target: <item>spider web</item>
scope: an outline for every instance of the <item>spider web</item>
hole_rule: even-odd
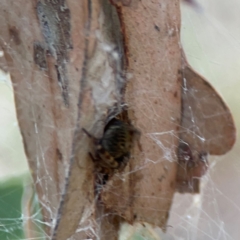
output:
[[[196,195],[175,193],[167,228],[165,233],[156,228],[154,234],[151,226],[122,226],[120,239],[155,239],[159,238],[169,240],[187,239],[192,240],[206,240],[210,239],[227,240],[238,239],[240,233],[239,229],[240,219],[240,197],[239,188],[240,164],[238,160],[239,152],[239,142],[237,142],[233,150],[223,157],[209,156],[209,171],[203,178],[201,184],[201,193]],[[240,6],[237,0],[224,1],[202,0],[201,4],[203,11],[199,13],[184,5],[182,9],[182,40],[186,55],[191,64],[196,70],[207,78],[222,95],[233,113],[237,126],[239,125],[238,103],[240,99],[238,94],[239,84],[237,79],[239,69],[238,62],[239,43],[238,28],[239,17],[238,10]],[[1,209],[0,214],[0,238],[12,240],[17,239],[25,239],[22,231],[23,227],[30,220],[26,213],[29,209],[28,201],[32,201],[35,209],[30,217],[34,234],[32,239],[42,239],[49,238],[42,233],[41,226],[49,224],[42,221],[36,196],[32,195],[31,184],[27,170],[27,164],[21,148],[21,138],[17,129],[12,90],[9,79],[1,77],[1,88],[9,96],[1,96],[4,100],[0,101],[1,120],[1,167],[0,176],[5,189],[0,196]],[[95,235],[94,227],[95,223],[90,222],[85,227]],[[30,196],[27,200],[21,200],[20,196],[24,192]],[[8,185],[8,179],[21,175]],[[6,141],[9,137],[13,141],[18,140],[18,145],[14,142]],[[168,156],[169,149],[162,148]],[[17,203],[11,201],[11,199],[18,199]],[[9,213],[3,210],[8,209]]]
[[[238,239],[239,233],[237,226],[240,221],[238,185],[239,180],[239,162],[237,157],[239,150],[239,142],[238,140],[232,151],[221,157],[213,156],[209,156],[209,171],[203,178],[201,184],[201,193],[197,195],[184,194],[186,195],[175,194],[169,221],[169,227],[164,235],[163,239]],[[239,126],[239,111],[235,108],[239,98],[233,89],[237,82],[238,71],[239,67],[236,58],[238,57],[239,47],[236,25],[237,15],[232,7],[234,5],[239,7],[239,3],[236,1],[199,1],[203,8],[202,12],[198,14],[185,6],[182,7],[182,40],[186,55],[191,64],[196,70],[213,84],[216,89],[223,97],[232,111],[237,127]]]

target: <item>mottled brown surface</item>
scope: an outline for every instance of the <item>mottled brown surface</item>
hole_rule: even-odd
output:
[[[88,236],[94,238],[94,233],[89,234],[88,222],[102,239],[116,238],[118,226],[121,221],[119,217],[114,218],[111,214],[116,212],[130,222],[137,221],[148,222],[161,227],[165,226],[172,200],[176,170],[176,154],[180,116],[181,95],[180,90],[179,71],[181,63],[179,42],[180,18],[179,1],[146,1],[124,1],[118,5],[118,14],[108,6],[109,1],[82,1],[78,2],[70,0],[62,9],[64,13],[60,12],[54,2],[48,1],[36,9],[36,3],[28,4],[21,2],[1,1],[1,14],[7,22],[1,22],[1,46],[4,52],[3,68],[9,70],[13,81],[18,119],[22,134],[26,153],[28,157],[36,188],[43,211],[44,221],[52,226],[46,229],[47,236],[54,232],[54,239],[64,240],[73,235],[77,239],[82,239]],[[121,93],[124,87],[122,65],[125,61],[128,82],[124,98],[129,107],[128,115],[131,121],[142,133],[140,143],[141,147],[136,146],[132,154],[132,158],[123,175],[117,176],[109,182],[102,196],[106,209],[102,209],[98,206],[97,216],[102,229],[96,230],[94,222],[95,214],[93,190],[94,186],[93,164],[87,156],[92,142],[81,132],[82,126],[97,136],[101,136],[108,110],[114,105],[119,108],[122,100]],[[124,38],[124,49],[127,58],[124,62],[118,23],[111,26],[112,21],[107,19],[116,18],[120,16],[121,28]],[[118,45],[121,59],[117,61],[105,48],[113,42]],[[35,54],[33,50],[37,43],[41,47],[40,52]],[[106,72],[112,81],[105,80]],[[8,14],[9,6],[14,14]],[[45,23],[50,29],[44,29]],[[87,232],[81,232],[85,226]],[[110,29],[114,29],[113,33],[109,34]],[[47,46],[44,52],[43,45]]]
[[[1,1],[0,8],[2,18],[0,32],[1,37],[0,46],[4,53],[1,63],[2,69],[10,71],[14,89],[17,114],[19,124],[23,138],[25,150],[27,156],[42,209],[43,219],[46,223],[46,235],[50,235],[55,222],[61,197],[64,190],[66,173],[69,167],[69,163],[72,150],[74,132],[77,126],[78,106],[81,77],[84,63],[85,35],[85,28],[88,16],[84,2],[68,1],[71,13],[71,30],[71,34],[66,41],[72,43],[76,51],[70,50],[69,45],[55,42],[55,47],[59,49],[54,53],[53,49],[47,49],[47,70],[35,61],[33,48],[36,41],[48,47],[42,34],[36,10],[36,2],[28,3],[24,1]],[[84,207],[87,207],[86,202],[92,202],[93,184],[93,176],[91,170],[82,170],[76,166],[76,171],[69,190],[71,209],[67,206],[68,215],[71,219],[63,219],[65,224],[63,230],[66,234],[61,233],[59,239],[63,239],[75,232]],[[58,29],[59,41],[69,34],[64,31],[66,24],[58,21],[53,5],[47,18],[52,18]],[[67,87],[58,84],[61,74],[58,67],[63,64],[65,69],[63,75],[67,80]],[[61,12],[69,14],[68,8]],[[88,155],[86,146],[83,154]],[[68,96],[67,104],[63,94]],[[85,164],[90,162],[85,156]],[[51,31],[56,31],[50,27]],[[49,223],[51,227],[47,227]]]
[[[179,1],[173,1],[142,1],[139,2],[133,1],[129,5],[118,8],[122,23],[122,27],[125,39],[125,48],[128,60],[127,72],[133,75],[129,81],[126,90],[125,100],[129,105],[129,116],[133,123],[142,133],[140,142],[142,151],[136,146],[128,168],[122,176],[116,176],[113,180],[108,183],[105,190],[102,195],[103,200],[107,207],[121,215],[129,222],[138,221],[144,221],[161,227],[165,226],[174,191],[174,185],[176,170],[176,156],[175,154],[178,143],[177,131],[180,119],[180,103],[181,105],[180,83],[178,73],[181,63],[180,58],[181,52],[179,46],[179,32],[180,16]]]

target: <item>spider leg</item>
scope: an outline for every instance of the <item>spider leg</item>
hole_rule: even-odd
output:
[[[84,128],[82,128],[82,130],[89,138],[93,140],[96,145],[99,141],[100,140],[96,138],[91,134]]]
[[[119,172],[122,172],[128,163],[129,162],[130,154],[127,154],[127,155],[123,157],[119,163]]]
[[[104,161],[104,162],[107,167],[113,169],[117,169],[119,167],[119,163],[111,156],[109,155],[104,157],[106,158],[102,160]]]
[[[92,138],[92,135],[84,128],[82,128],[82,131],[91,138]]]
[[[92,153],[88,152],[90,153],[88,153],[90,158],[91,158],[94,163],[98,162],[97,161],[96,158],[93,157]]]

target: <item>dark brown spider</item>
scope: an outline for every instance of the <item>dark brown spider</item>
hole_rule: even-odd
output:
[[[105,126],[103,135],[101,139],[97,139],[84,129],[82,130],[94,141],[95,147],[95,154],[89,153],[89,154],[95,165],[98,172],[110,175],[116,171],[116,170],[121,171],[124,169],[129,160],[130,156],[130,152],[134,141],[140,136],[140,132],[130,124],[128,124],[118,119],[114,118]]]

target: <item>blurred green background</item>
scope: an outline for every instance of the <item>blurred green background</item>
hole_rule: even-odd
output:
[[[23,222],[21,210],[21,198],[23,191],[22,177],[20,176],[16,178],[12,178],[7,181],[3,181],[1,182],[0,193],[0,239],[2,240],[9,239],[13,240],[14,239],[24,239],[23,234]]]
[[[182,9],[182,43],[188,59],[191,65],[212,84],[221,95],[232,111],[238,129],[240,125],[240,76],[240,0],[199,0],[198,3],[202,10],[183,4]],[[171,240],[176,239],[204,240],[213,239],[239,239],[240,233],[239,227],[240,221],[240,163],[239,159],[240,153],[240,143],[238,140],[232,151],[224,156],[210,158],[210,169],[202,184],[202,194],[195,196],[176,194],[174,200],[169,221],[170,228],[164,233],[159,233],[163,239]],[[22,229],[22,223],[23,219],[21,209],[21,196],[25,187],[28,183],[29,175],[27,162],[24,154],[22,142],[18,126],[14,107],[13,92],[8,74],[0,73],[0,80],[0,174],[0,240],[24,239]]]
[[[9,76],[0,71],[0,136],[0,208],[0,239],[5,240],[24,239],[23,230],[23,220],[22,213],[21,198],[26,180],[29,176],[27,163],[23,149],[22,141],[17,123],[14,105],[13,92]]]

